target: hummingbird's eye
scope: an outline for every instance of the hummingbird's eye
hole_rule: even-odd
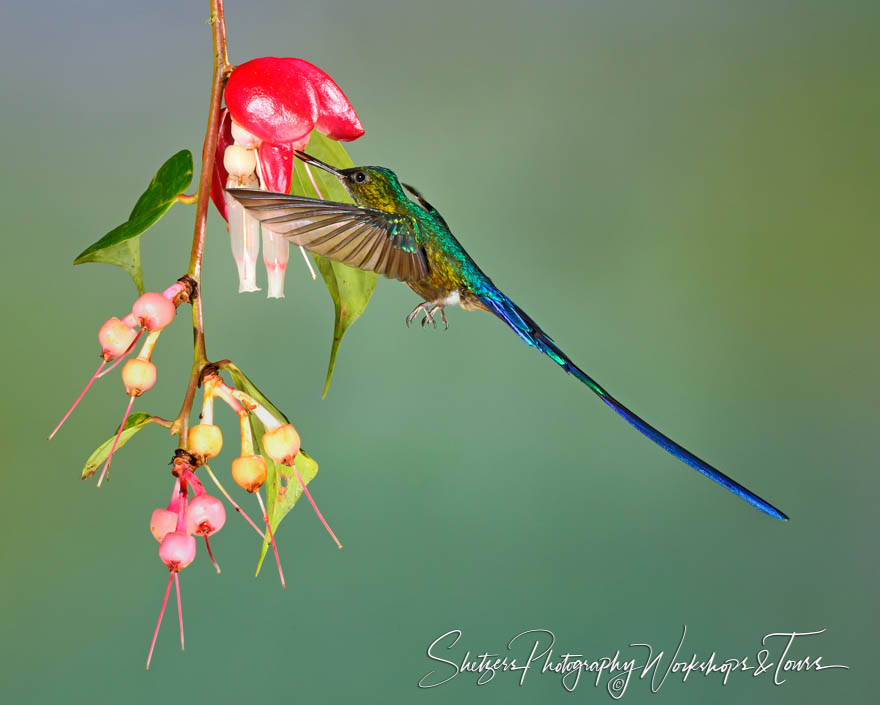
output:
[[[367,177],[366,173],[362,171],[359,171],[354,174],[354,181],[359,184],[365,183],[367,181]]]

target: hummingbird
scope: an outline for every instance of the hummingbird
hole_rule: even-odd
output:
[[[445,220],[417,189],[400,181],[394,172],[384,167],[366,166],[338,169],[296,149],[297,158],[336,177],[355,202],[351,204],[243,188],[227,189],[265,228],[323,257],[405,282],[422,300],[405,318],[407,326],[421,313],[421,325],[432,324],[436,329],[438,316],[447,330],[446,306],[489,312],[505,323],[521,340],[542,353],[594,392],[603,402],[650,440],[705,476],[718,483],[764,513],[783,520],[789,519],[784,513],[654,428],[615,398],[570,359],[527,313],[502,292],[472,259],[453,234]]]

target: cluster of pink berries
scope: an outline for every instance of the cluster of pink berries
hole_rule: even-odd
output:
[[[293,470],[302,489],[325,527],[340,548],[341,544],[319,510],[295,464],[301,443],[300,436],[292,424],[275,416],[249,394],[226,385],[215,366],[209,364],[202,376],[203,402],[200,423],[191,427],[187,432],[188,450],[177,449],[172,473],[176,478],[169,507],[154,509],[150,521],[150,530],[160,544],[159,556],[171,572],[147,660],[149,666],[169,595],[172,578],[176,585],[182,649],[184,644],[179,581],[179,572],[194,560],[196,552],[195,534],[204,537],[208,555],[218,574],[220,569],[213,555],[208,538],[222,528],[226,520],[225,510],[220,500],[207,494],[194,472],[201,466],[236,511],[242,515],[262,539],[268,538],[273,548],[282,588],[285,581],[270,519],[260,492],[267,479],[268,467],[266,457],[256,452],[250,418],[253,413],[266,429],[261,438],[262,446],[269,459]],[[219,455],[223,446],[223,437],[220,427],[214,424],[214,399],[224,401],[240,418],[241,442],[239,455],[231,464],[232,477],[241,488],[256,497],[265,529],[261,529],[229,494],[209,467],[208,461]],[[186,501],[191,489],[194,498]]]
[[[286,419],[278,418],[250,395],[225,383],[217,366],[207,364],[202,373],[203,401],[199,424],[190,427],[186,435],[187,449],[177,449],[173,463],[174,486],[168,507],[154,509],[150,519],[150,531],[159,543],[159,557],[169,569],[169,579],[147,660],[149,666],[173,581],[176,586],[182,648],[184,643],[179,573],[194,561],[196,553],[196,536],[204,537],[208,555],[218,574],[220,570],[208,539],[224,526],[226,518],[225,508],[220,500],[208,494],[195,473],[201,466],[229,502],[249,523],[263,541],[268,538],[272,546],[282,587],[285,581],[270,519],[260,492],[268,477],[267,457],[276,463],[292,469],[301,488],[325,527],[340,548],[341,544],[321,513],[294,462],[302,445],[298,432]],[[160,333],[173,319],[178,305],[193,296],[194,284],[185,276],[163,292],[148,292],[136,300],[130,313],[121,319],[112,317],[100,327],[101,363],[71,407],[49,437],[54,436],[95,380],[109,372],[131,352],[142,335],[148,333],[139,354],[125,363],[122,370],[123,385],[130,399],[97,484],[102,484],[135,399],[153,387],[157,378],[157,369],[150,359]],[[224,401],[239,417],[241,433],[240,453],[231,463],[231,475],[239,486],[257,498],[264,528],[260,528],[229,494],[208,466],[208,461],[218,456],[224,446],[221,428],[214,424],[214,399]],[[265,430],[260,440],[266,457],[256,451],[251,423],[251,413],[257,418]]]
[[[157,381],[157,369],[150,359],[160,333],[173,319],[180,303],[190,300],[193,290],[193,281],[186,276],[162,292],[148,292],[139,297],[133,304],[131,312],[121,319],[112,316],[100,327],[98,335],[102,359],[97,369],[61,420],[49,436],[51,440],[76,407],[95,380],[109,373],[133,350],[136,343],[146,331],[147,336],[138,355],[125,363],[122,370],[122,378],[126,393],[130,398],[117,434],[98,481],[98,487],[102,484],[135,399],[151,389]],[[105,369],[105,365],[112,362],[111,366]]]
[[[150,521],[150,531],[159,543],[159,557],[169,570],[169,578],[160,612],[147,658],[148,669],[170,592],[172,578],[176,588],[180,630],[181,648],[184,649],[184,638],[179,573],[194,561],[196,553],[196,543],[194,535],[204,536],[209,557],[218,573],[220,569],[213,556],[208,538],[222,528],[226,519],[225,507],[218,499],[207,494],[202,484],[194,474],[184,452],[177,455],[174,465],[177,476],[168,509],[157,508],[152,514]],[[187,502],[190,488],[195,496]]]

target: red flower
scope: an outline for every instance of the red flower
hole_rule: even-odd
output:
[[[296,58],[262,57],[238,66],[229,77],[225,91],[226,104],[234,121],[263,141],[278,143],[301,143],[315,127],[333,140],[350,141],[363,136],[364,130],[353,108],[337,84],[322,70],[306,61]]]
[[[236,201],[226,198],[225,188],[229,186],[255,186],[275,192],[289,192],[295,149],[304,149],[313,128],[337,141],[351,141],[363,135],[364,130],[351,104],[336,83],[324,71],[304,60],[296,58],[262,57],[245,63],[235,68],[227,81],[225,97],[227,107],[222,116],[212,181],[212,198],[221,215],[228,221],[234,257],[239,269],[240,291],[257,291],[254,273],[259,247],[257,239],[258,223],[250,221]],[[269,278],[269,297],[283,297],[283,284],[289,249],[287,241],[273,233],[263,232],[264,260]],[[239,148],[256,151],[256,178],[250,167]]]

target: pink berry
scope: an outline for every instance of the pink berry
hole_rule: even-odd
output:
[[[183,531],[173,531],[166,534],[160,544],[159,551],[160,558],[168,567],[172,571],[178,571],[188,566],[194,560],[196,552],[196,542],[192,536]]]
[[[177,513],[166,509],[158,508],[153,511],[150,521],[150,530],[155,539],[161,543],[165,536],[176,529],[177,521]]]
[[[214,534],[222,528],[226,519],[226,514],[224,506],[221,501],[210,495],[205,494],[197,497],[192,500],[186,510],[186,524],[188,533],[209,536]]]
[[[169,324],[174,318],[176,311],[174,304],[160,293],[156,292],[147,292],[136,300],[132,309],[132,313],[142,324],[146,328],[151,331],[160,330]]]
[[[131,328],[117,318],[113,317],[105,322],[101,327],[98,334],[99,342],[101,346],[102,356],[105,361],[109,362],[123,355],[129,348],[135,339],[137,334],[135,330]]]

